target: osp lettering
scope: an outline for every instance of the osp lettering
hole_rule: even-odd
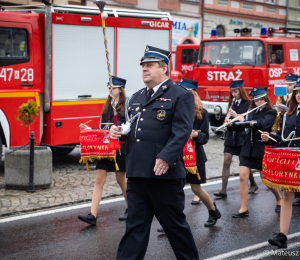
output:
[[[269,69],[269,77],[272,77],[270,78],[275,77],[280,77],[282,73],[282,68],[275,68],[273,69]]]
[[[238,70],[234,72],[230,71],[227,75],[227,72],[225,71],[208,71],[207,74],[207,80],[211,81],[213,80],[228,81],[232,80],[236,80],[240,79],[241,75],[242,75],[242,71]]]

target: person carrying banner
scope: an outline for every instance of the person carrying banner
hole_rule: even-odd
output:
[[[126,220],[127,216],[127,211],[128,205],[126,195],[126,165],[125,161],[126,147],[127,146],[126,141],[121,143],[121,147],[120,151],[116,151],[116,160],[119,170],[116,170],[115,162],[109,159],[105,159],[97,160],[96,165],[97,174],[92,198],[91,212],[87,215],[79,215],[78,218],[82,221],[92,225],[96,225],[97,221],[97,213],[99,204],[101,200],[104,185],[107,177],[107,172],[116,172],[116,179],[122,191],[126,204],[126,209],[125,213],[120,216],[118,220]],[[126,80],[115,76],[112,76],[113,93],[115,98],[115,102],[117,113],[118,124],[120,125],[125,122],[125,105],[126,97],[125,90]],[[102,113],[100,124],[101,129],[109,129],[113,121],[114,123],[113,115],[113,111],[111,103],[111,96],[109,95],[103,108]],[[80,129],[83,130],[92,129],[84,124],[80,124]]]

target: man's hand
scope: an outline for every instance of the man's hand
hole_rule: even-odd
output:
[[[109,135],[111,139],[117,139],[121,137],[122,127],[120,126],[116,127],[118,126],[113,125],[110,129]]]
[[[159,158],[157,158],[156,161],[155,166],[153,171],[156,173],[154,174],[159,176],[166,173],[169,168],[169,164],[165,161]]]

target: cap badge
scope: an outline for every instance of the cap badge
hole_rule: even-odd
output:
[[[256,92],[257,90],[257,88],[254,88],[253,91]]]
[[[147,45],[145,51],[146,52],[150,51],[149,50],[149,47]]]

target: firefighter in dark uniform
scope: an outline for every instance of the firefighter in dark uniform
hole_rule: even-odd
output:
[[[241,206],[239,211],[231,216],[234,218],[240,218],[249,216],[247,205],[248,201],[248,180],[251,169],[255,169],[259,170],[262,178],[262,162],[264,154],[265,143],[261,141],[261,135],[259,130],[268,132],[270,131],[276,117],[276,110],[272,108],[271,102],[267,94],[267,87],[254,87],[250,94],[252,97],[252,101],[250,105],[249,110],[259,107],[254,111],[246,116],[246,120],[243,115],[238,119],[240,122],[229,125],[234,130],[246,130],[245,141],[242,148],[240,156],[241,156],[239,168],[240,174],[240,185]],[[278,189],[270,189],[276,198],[276,204],[275,211],[280,213],[282,198]]]
[[[185,184],[186,172],[183,160],[183,149],[192,131],[194,116],[194,97],[191,91],[175,84],[169,79],[169,62],[170,52],[147,45],[144,56],[141,60],[143,79],[146,86],[131,97],[128,107],[129,118],[133,117],[139,113],[138,117],[132,124],[127,137],[126,174],[128,179],[127,184],[128,214],[126,222],[126,232],[120,243],[116,259],[131,259],[138,260],[144,258],[148,244],[151,224],[154,216],[156,217],[165,231],[177,259],[199,259],[197,249],[189,226],[183,212],[184,208],[185,196],[183,188]],[[110,131],[111,138],[125,138],[121,135],[122,127],[113,126]]]

